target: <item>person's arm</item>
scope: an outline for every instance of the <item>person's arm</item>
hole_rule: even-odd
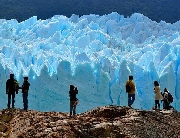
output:
[[[155,85],[154,90],[155,95],[157,92],[157,87]]]
[[[125,89],[126,88],[128,81],[127,81],[125,85]]]
[[[6,81],[6,94],[10,93],[9,92],[8,85],[8,81]]]
[[[71,96],[72,92],[70,89],[69,94],[69,98]]]
[[[77,93],[78,95],[78,90],[76,86],[74,91],[76,95]]]

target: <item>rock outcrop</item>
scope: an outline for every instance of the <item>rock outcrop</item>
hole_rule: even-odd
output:
[[[32,110],[24,111],[20,109],[4,109],[0,111],[0,137],[9,138],[180,138],[180,113],[174,110],[165,111],[149,111],[127,108],[129,107],[113,106],[105,106],[103,107],[99,107],[95,109],[77,115],[73,117],[69,117],[69,113],[53,112],[41,112]]]

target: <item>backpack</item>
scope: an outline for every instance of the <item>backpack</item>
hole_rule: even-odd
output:
[[[130,84],[130,82],[126,84],[126,92],[130,92],[131,90],[131,88],[129,84]]]
[[[13,86],[15,91],[18,92],[19,86],[19,85],[18,81],[14,79],[14,86]]]
[[[168,100],[171,104],[173,102],[173,98],[172,94],[168,92]]]

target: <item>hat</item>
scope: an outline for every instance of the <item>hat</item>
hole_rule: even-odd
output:
[[[23,78],[28,80],[28,77],[25,77]]]
[[[129,80],[133,80],[133,76],[129,76]]]
[[[10,74],[10,78],[14,78],[14,74]]]

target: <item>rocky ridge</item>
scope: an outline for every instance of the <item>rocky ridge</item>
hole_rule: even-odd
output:
[[[41,112],[32,110],[24,111],[20,109],[4,109],[0,111],[0,137],[9,138],[72,138],[180,138],[180,113],[174,110],[165,111],[148,111],[118,106],[102,106],[94,109],[77,115],[73,117],[69,117],[69,113],[55,112]]]

